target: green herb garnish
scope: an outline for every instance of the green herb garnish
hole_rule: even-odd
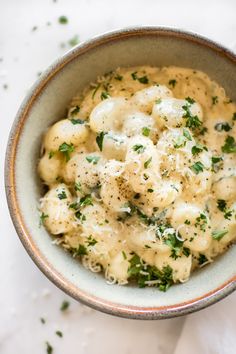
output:
[[[97,164],[100,158],[99,156],[87,156],[86,159],[88,162],[93,164],[93,165]]]
[[[60,310],[60,311],[64,312],[65,311],[69,308],[70,304],[67,300],[64,300],[61,305]]]
[[[76,46],[79,42],[79,38],[78,35],[75,35],[75,36],[71,38],[68,42],[68,44],[72,47]]]
[[[150,128],[146,127],[143,127],[142,130],[142,135],[146,136],[147,138],[149,136],[150,132]]]
[[[144,152],[146,148],[145,146],[140,144],[137,144],[133,146],[133,151],[137,152],[139,154]]]
[[[48,341],[47,343],[46,341],[46,348],[47,354],[52,354],[53,352],[53,348]]]
[[[82,124],[86,123],[85,122],[84,120],[72,118],[71,120],[70,120],[73,125]]]
[[[175,79],[171,79],[173,80],[169,80],[168,84],[174,88],[177,82]]]
[[[70,152],[71,154],[74,150],[74,145],[72,144],[68,144],[65,142],[59,146],[59,151],[63,153],[65,157],[67,162],[70,160]]]
[[[65,16],[61,16],[58,18],[58,22],[61,24],[67,24],[68,22],[68,18]]]
[[[80,111],[80,107],[77,105],[71,110],[70,115],[72,115],[73,116],[79,113]]]
[[[54,156],[55,152],[54,151],[50,151],[48,155],[49,160],[50,159]]]
[[[152,160],[152,157],[151,157],[146,161],[144,163],[144,168],[147,169]]]
[[[113,78],[116,80],[121,81],[123,80],[123,76],[119,75],[121,74],[115,74],[117,75]]]
[[[83,245],[80,244],[77,250],[76,251],[76,255],[79,256],[87,255],[87,248]]]
[[[218,96],[213,96],[212,99],[212,105],[214,105],[218,103]]]
[[[220,241],[228,232],[227,230],[224,230],[220,231],[213,231],[212,234],[212,238],[215,240]]]
[[[192,98],[188,97],[184,99],[187,101],[186,105],[182,106],[183,109],[185,113],[184,112],[183,118],[186,118],[186,127],[194,129],[199,128],[202,124],[202,123],[197,115],[194,116],[191,112],[190,108],[193,103],[195,103],[195,102]]]
[[[101,93],[101,99],[104,100],[109,98],[110,96],[108,92],[104,91]]]
[[[198,261],[199,265],[201,265],[207,262],[208,262],[208,261],[207,257],[203,254],[200,253],[199,256]]]
[[[80,207],[89,206],[89,205],[93,205],[93,203],[91,195],[87,195],[81,198],[79,203],[80,205]]]
[[[104,137],[107,133],[105,132],[101,132],[98,136],[97,134],[96,141],[98,146],[100,150],[101,152],[103,148],[103,143]]]
[[[59,192],[58,195],[57,195],[60,200],[66,199],[67,197],[65,190],[62,190],[60,194]]]
[[[83,192],[82,191],[82,187],[80,182],[75,182],[75,186],[74,187],[75,191]]]
[[[55,333],[58,337],[62,338],[63,337],[63,333],[61,331],[57,330]]]
[[[227,132],[233,128],[228,124],[230,123],[224,122],[226,123],[220,122],[222,123],[217,123],[214,128],[219,132],[225,131],[226,132]]]
[[[183,128],[183,136],[186,138],[190,141],[192,141],[192,139],[191,135],[187,129]]]
[[[205,167],[200,161],[198,161],[191,166],[190,167],[194,172],[195,174],[199,174],[201,171],[202,173]]]
[[[225,153],[236,153],[236,142],[234,138],[235,137],[229,136],[227,136],[226,140],[225,138],[225,142],[224,144],[221,148],[222,152]]]
[[[40,218],[39,227],[40,227],[44,224],[45,220],[45,219],[49,217],[49,215],[44,213],[43,211],[40,216]]]

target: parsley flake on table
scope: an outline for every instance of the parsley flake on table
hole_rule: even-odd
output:
[[[47,354],[52,354],[53,352],[53,348],[49,342],[46,342],[46,350]]]
[[[69,301],[65,300],[64,300],[61,305],[60,307],[60,311],[64,312],[64,311],[68,310],[68,309],[70,305]]]
[[[58,19],[58,22],[61,24],[67,24],[68,22],[68,18],[67,17],[62,15],[62,17],[61,15]]]

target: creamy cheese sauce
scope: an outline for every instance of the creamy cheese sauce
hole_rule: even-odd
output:
[[[155,286],[164,291],[175,282],[186,282],[194,269],[213,261],[214,257],[226,250],[236,237],[236,105],[226,95],[224,89],[202,72],[186,68],[172,67],[159,68],[144,66],[129,68],[120,68],[99,78],[80,94],[73,98],[66,118],[57,122],[46,132],[43,143],[43,154],[38,165],[38,173],[49,190],[40,201],[41,219],[48,231],[55,236],[55,241],[76,256],[80,257],[84,266],[95,272],[103,271],[108,283],[125,284],[135,279],[140,287]]]

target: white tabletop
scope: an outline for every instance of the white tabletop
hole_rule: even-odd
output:
[[[105,0],[1,0],[0,5],[0,124],[0,176],[1,180],[0,195],[0,228],[1,232],[0,267],[0,354],[46,353],[46,340],[53,346],[55,354],[95,353],[168,354],[174,353],[180,337],[182,353],[185,354],[185,339],[182,330],[186,317],[163,321],[145,322],[115,318],[90,309],[70,299],[45,278],[30,259],[17,237],[8,213],[3,184],[3,163],[8,134],[17,109],[28,89],[37,77],[38,72],[42,71],[56,58],[70,48],[68,41],[77,34],[82,41],[102,32],[126,26],[137,25],[162,25],[178,27],[195,31],[214,39],[236,50],[236,2],[232,0],[192,0],[121,0],[117,1]],[[60,310],[61,302],[66,299],[70,300],[70,309],[63,314]],[[64,25],[58,23],[58,18],[62,15],[67,16],[69,23]],[[198,318],[193,315],[188,318],[188,323],[197,323]],[[215,305],[207,311],[216,310],[218,305],[222,309],[225,303]],[[54,334],[57,330],[63,331],[63,339]],[[46,318],[45,325],[40,322],[40,317]],[[203,349],[200,354],[212,353]]]

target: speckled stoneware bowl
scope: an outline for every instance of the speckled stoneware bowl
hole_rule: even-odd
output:
[[[41,189],[36,170],[42,136],[45,131],[52,123],[64,117],[69,102],[74,95],[97,77],[120,66],[146,65],[163,66],[173,65],[202,70],[224,87],[231,98],[236,100],[236,56],[230,51],[211,41],[196,35],[173,29],[154,27],[139,27],[112,32],[95,38],[74,48],[51,65],[42,75],[30,91],[19,110],[10,135],[6,159],[6,190],[11,216],[17,232],[26,250],[45,275],[60,288],[73,297],[94,308],[118,316],[140,319],[160,319],[183,315],[203,308],[223,298],[236,288],[236,247],[232,247],[212,264],[194,273],[187,283],[175,285],[164,294],[155,288],[140,288],[129,286],[108,285],[101,274],[93,274],[59,247],[52,244],[52,239],[44,228],[39,228],[39,214],[37,207]]]

